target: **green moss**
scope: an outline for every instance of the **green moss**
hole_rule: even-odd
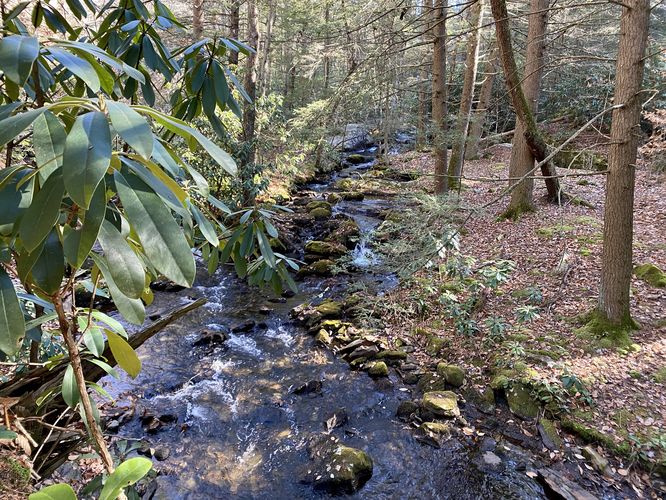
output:
[[[304,248],[306,253],[315,254],[328,257],[329,256],[338,256],[342,255],[346,253],[347,249],[344,245],[337,243],[328,242],[322,241],[314,240],[306,243]]]
[[[536,400],[532,396],[530,385],[520,382],[518,383],[512,383],[510,388],[506,392],[507,401],[510,409],[516,416],[526,419],[536,418],[539,412],[540,406]]]
[[[331,211],[327,209],[322,207],[323,208],[316,208],[312,210],[309,212],[316,220],[320,220],[327,219],[331,217]]]
[[[433,356],[437,356],[442,350],[446,343],[445,339],[441,338],[434,334],[430,334],[427,338],[428,338],[426,346],[426,351],[429,355]]]
[[[561,428],[574,434],[581,438],[585,442],[599,444],[619,455],[624,456],[631,456],[631,446],[626,442],[617,443],[608,435],[596,429],[574,421],[570,419],[563,419],[561,422]]]
[[[663,367],[656,371],[654,375],[654,380],[659,383],[664,384],[666,384],[666,366],[663,366]]]
[[[373,363],[371,367],[369,368],[368,372],[370,376],[375,377],[387,377],[389,373],[388,367],[385,362],[381,361],[376,361],[378,362]]]
[[[666,288],[666,273],[656,266],[652,264],[647,263],[634,267],[634,274],[640,279],[657,288]]]
[[[523,214],[532,213],[536,211],[534,205],[527,203],[521,203],[515,205],[511,204],[505,211],[498,216],[498,220],[509,220],[518,221]]]
[[[331,205],[329,202],[321,200],[316,200],[311,202],[306,205],[306,210],[311,211],[318,208],[324,208],[329,211],[331,210]]]
[[[553,421],[543,418],[538,422],[541,427],[542,431],[551,442],[552,442],[556,449],[560,449],[562,445],[562,440],[558,433],[557,428]]]
[[[596,309],[575,318],[577,322],[584,322],[585,325],[575,330],[575,334],[580,338],[589,342],[589,347],[598,347],[610,349],[626,348],[633,345],[630,338],[631,331],[639,329],[640,325],[628,316],[618,324],[611,322],[601,313]]]
[[[575,229],[572,225],[557,224],[555,225],[538,228],[535,231],[538,236],[549,238],[551,238],[557,235],[563,235],[571,232]]]
[[[423,408],[431,412],[436,416],[452,418],[460,415],[460,411],[458,407],[457,398],[456,394],[450,391],[432,391],[424,394],[422,401]]]
[[[465,379],[465,373],[463,369],[457,366],[448,364],[441,361],[437,366],[437,373],[445,379],[448,384],[454,387],[460,387],[464,385]]]
[[[342,303],[328,299],[322,302],[322,303],[315,307],[316,311],[320,313],[324,318],[335,318],[340,316],[342,312]]]
[[[613,421],[618,424],[619,428],[626,429],[629,422],[633,420],[634,418],[633,414],[629,410],[623,409],[619,409],[612,417]]]

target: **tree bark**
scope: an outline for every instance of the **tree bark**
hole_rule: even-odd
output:
[[[640,130],[639,124],[642,101],[640,95],[644,70],[644,55],[647,43],[649,24],[650,0],[625,0],[620,25],[620,36],[617,59],[614,103],[623,105],[612,112],[611,139],[608,163],[609,171],[606,185],[602,266],[598,307],[598,312],[602,319],[616,326],[634,327],[630,312],[630,287],[632,271],[633,211],[635,174],[635,166]]]
[[[261,61],[259,69],[260,73],[258,79],[259,85],[261,89],[261,95],[264,95],[268,92],[270,92],[270,67],[269,63],[273,29],[276,13],[275,0],[269,0],[268,9],[268,15],[266,25],[266,32],[263,38],[262,53]]]
[[[195,42],[201,39],[203,34],[203,0],[192,0],[192,15],[193,19],[192,23],[193,31],[193,38]]]
[[[448,192],[447,154],[448,153],[446,136],[447,128],[446,118],[447,112],[446,56],[446,16],[448,0],[435,0],[433,12],[433,24],[432,29],[433,39],[432,88],[432,113],[434,140],[435,164],[435,174],[434,192],[437,196]]]
[[[455,141],[453,145],[449,168],[449,188],[460,186],[460,178],[462,174],[464,151],[468,133],[477,71],[481,29],[483,16],[483,0],[477,0],[473,6],[470,15],[470,25],[472,30],[469,35],[467,41],[468,50],[466,56],[464,82],[457,119]]]
[[[479,146],[486,118],[488,108],[492,95],[493,87],[498,68],[499,63],[497,55],[497,50],[493,49],[492,53],[488,62],[485,66],[485,77],[480,90],[478,103],[473,115],[468,136],[467,146],[465,150],[465,160],[479,159],[480,155],[480,151]]]
[[[240,0],[232,0],[230,8],[230,23],[229,30],[230,38],[238,40],[240,33]],[[230,64],[237,65],[239,60],[239,56],[237,51],[229,51],[229,60]]]
[[[522,85],[526,100],[531,113],[536,114],[543,70],[548,10],[550,0],[531,0],[529,17],[526,56]],[[513,139],[509,172],[509,178],[521,178],[534,167],[535,157],[527,142],[525,135],[525,127],[521,121],[516,122],[516,132]],[[511,199],[505,215],[517,219],[522,213],[534,210],[533,195],[534,180],[530,177],[519,183],[511,193]],[[509,181],[509,186],[513,185],[516,181]]]
[[[245,206],[253,205],[254,201],[254,190],[252,185],[254,176],[254,166],[256,154],[256,139],[255,134],[256,116],[257,56],[256,52],[250,52],[246,58],[244,87],[252,102],[245,102],[243,117],[243,137],[247,148],[247,152],[241,166],[241,176],[243,187],[243,201]],[[247,7],[248,30],[247,37],[248,44],[254,48],[258,47],[259,37],[257,26],[257,20],[258,16],[256,0],[247,0]]]
[[[508,13],[505,0],[490,0],[493,16],[495,20],[496,36],[505,78],[505,83],[518,119],[524,126],[524,135],[531,151],[538,162],[542,162],[547,156],[548,148],[539,130],[522,89],[512,47]],[[554,165],[549,161],[542,165],[541,170],[546,185],[548,200],[557,203],[561,202],[562,194],[558,177],[552,177],[557,175]]]

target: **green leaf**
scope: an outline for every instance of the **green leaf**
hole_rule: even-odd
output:
[[[73,408],[80,402],[80,394],[76,382],[72,365],[71,364],[67,366],[63,379],[61,392],[65,402],[69,407]]]
[[[139,154],[147,159],[152,156],[154,137],[151,129],[145,118],[135,111],[125,103],[112,101],[107,101],[106,103],[112,125],[121,137]]]
[[[66,139],[63,160],[63,173],[65,186],[71,198],[80,206],[87,209],[93,194],[109,166],[112,153],[111,136],[108,122],[105,115],[100,112],[91,112],[78,116]]]
[[[18,350],[25,333],[25,321],[13,283],[1,265],[0,267],[0,350],[6,354],[11,355],[15,354]]]
[[[33,252],[47,236],[58,220],[60,207],[64,193],[63,177],[59,172],[55,172],[48,178],[46,182],[34,197],[32,203],[25,212],[20,225],[19,230],[23,245],[28,252]]]
[[[107,337],[110,349],[118,365],[130,375],[130,377],[135,378],[141,372],[141,362],[136,353],[126,340],[121,337],[110,330],[106,330]]]
[[[22,216],[30,205],[33,197],[33,182],[22,182],[25,177],[30,174],[30,169],[17,169],[0,190],[0,235],[5,236],[10,236],[18,226]]]
[[[4,426],[0,426],[0,440],[12,440],[14,439],[19,435],[15,432],[10,430],[6,427]]]
[[[88,256],[97,238],[106,211],[105,182],[102,180],[98,186],[83,217],[82,225],[80,229],[75,229],[70,226],[64,226],[64,232],[63,245],[66,258],[70,265],[79,269]]]
[[[44,488],[39,491],[30,495],[27,500],[78,500],[72,487],[67,484],[55,484]]]
[[[219,241],[213,225],[205,216],[199,209],[196,205],[192,204],[191,203],[190,208],[192,213],[198,225],[201,232],[208,242],[210,242],[213,247],[218,247]]]
[[[86,360],[98,366],[104,370],[108,374],[112,376],[117,379],[119,378],[118,372],[112,367],[107,363],[101,360],[97,359],[88,359]],[[102,338],[102,348],[105,344]]]
[[[142,324],[145,319],[145,307],[140,299],[126,297],[115,283],[104,258],[92,252],[90,256],[102,273],[109,289],[113,301],[120,314],[128,321],[135,324]]]
[[[39,168],[39,174],[42,184],[49,176],[49,175],[62,166],[64,146],[67,134],[64,127],[58,118],[51,111],[47,111],[35,120],[33,127],[33,145],[37,164]]]
[[[39,53],[39,43],[37,39],[29,36],[11,35],[0,39],[0,68],[10,80],[22,87],[30,75],[33,64]]]
[[[46,111],[46,108],[37,108],[11,116],[0,121],[0,148],[1,148],[14,139],[24,130],[36,120],[36,118]]]
[[[102,333],[100,329],[96,327],[89,327],[83,335],[83,341],[86,346],[90,352],[96,356],[102,356],[104,350],[105,344],[104,339]]]
[[[68,70],[79,78],[95,93],[99,92],[101,86],[99,77],[92,64],[83,58],[77,56],[51,45],[48,50],[55,60]]]
[[[93,310],[92,315],[94,319],[101,322],[105,324],[116,333],[126,338],[128,337],[128,335],[122,324],[120,322],[113,318],[100,311]]]
[[[42,250],[32,269],[32,276],[35,283],[38,287],[49,295],[55,293],[59,289],[63,279],[65,270],[64,265],[64,255],[62,245],[57,231],[54,227],[49,234],[46,239]]]
[[[149,459],[141,457],[134,457],[120,464],[112,474],[107,479],[100,495],[99,500],[115,500],[121,492],[123,488],[135,483],[141,479],[149,472],[152,467],[152,463]]]
[[[153,266],[161,273],[174,282],[183,286],[191,286],[195,276],[195,263],[190,247],[181,230],[158,195],[136,176],[129,173],[126,178],[117,170],[114,174],[117,190],[131,224],[138,236],[144,251]]]
[[[263,231],[259,229],[257,231],[257,235],[259,247],[262,255],[269,266],[274,269],[276,266],[276,261],[275,256],[271,247],[268,239]]]
[[[125,239],[112,223],[105,220],[102,224],[99,234],[99,240],[108,263],[110,272],[116,285],[127,296],[131,298],[140,298],[144,288],[145,280],[145,273],[142,261],[138,257],[135,252]]]

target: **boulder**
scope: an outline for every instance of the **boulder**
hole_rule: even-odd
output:
[[[423,422],[420,427],[423,431],[434,435],[443,436],[450,436],[451,430],[448,424],[440,422]]]
[[[332,213],[331,210],[322,207],[320,208],[316,208],[310,211],[309,214],[316,220],[324,220],[330,218]]]
[[[326,299],[314,308],[320,314],[322,318],[338,318],[342,313],[342,303],[333,300]]]
[[[337,203],[343,199],[341,195],[337,193],[330,193],[327,197],[327,202],[332,205]]]
[[[396,413],[397,417],[402,420],[409,420],[412,415],[416,413],[419,409],[418,404],[410,400],[406,400],[401,402],[398,407]]]
[[[381,361],[376,361],[378,362],[373,363],[371,367],[369,368],[368,373],[371,377],[376,378],[383,377],[387,377],[389,373],[388,367],[385,362]]]
[[[349,219],[341,222],[337,228],[327,237],[327,241],[337,245],[343,245],[349,249],[353,249],[358,241],[360,233],[360,229],[358,225],[355,221]]]
[[[351,154],[346,157],[345,161],[353,165],[363,164],[364,163],[368,163],[374,160],[374,157],[370,156],[366,156],[361,154],[355,153],[356,154]]]
[[[310,202],[306,205],[306,209],[310,212],[315,209],[319,208],[323,208],[329,211],[333,210],[332,209],[331,205],[329,202],[321,200],[317,200]]]
[[[346,246],[338,243],[315,240],[306,243],[304,249],[306,253],[319,255],[323,257],[340,256],[347,252]]]
[[[450,391],[431,391],[433,392],[428,392],[423,395],[422,404],[423,408],[438,417],[452,418],[460,416],[460,411],[458,407],[457,398],[456,394]]]
[[[372,475],[373,469],[373,463],[371,457],[362,450],[342,445],[335,437],[328,435],[322,435],[313,439],[308,447],[311,459],[315,462],[307,472],[307,481],[312,483],[316,488],[335,495],[344,494],[352,494],[362,487]]]
[[[300,268],[297,274],[297,276],[301,277],[310,275],[325,276],[330,275],[332,269],[335,264],[332,260],[328,259],[321,259]]]
[[[655,265],[647,263],[634,267],[634,274],[640,279],[657,288],[666,288],[666,272],[663,271]]]
[[[446,389],[446,382],[445,378],[441,376],[436,373],[432,373],[428,372],[423,374],[419,377],[417,386],[420,391],[424,393],[431,391],[442,391]]]
[[[510,388],[506,390],[506,396],[509,408],[516,416],[526,420],[536,418],[539,412],[539,404],[532,398],[530,387],[526,384],[518,382],[520,383],[513,383]]]
[[[465,379],[465,373],[463,369],[457,366],[448,364],[441,361],[437,366],[437,373],[445,379],[446,383],[454,387],[458,388],[463,386]]]
[[[365,197],[364,193],[360,192],[352,191],[346,191],[339,194],[339,195],[343,200],[348,201],[362,201]]]

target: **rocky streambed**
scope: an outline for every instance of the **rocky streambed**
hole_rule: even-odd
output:
[[[444,361],[427,371],[412,359],[410,345],[390,350],[379,337],[359,329],[352,320],[359,307],[347,290],[360,283],[380,296],[396,279],[382,272],[369,240],[393,200],[354,192],[352,179],[373,166],[373,149],[364,149],[343,170],[304,188],[294,203],[295,214],[284,224],[286,246],[304,260],[299,293],[279,296],[248,287],[225,268],[209,276],[202,270],[193,289],[157,294],[150,313],[157,316],[179,303],[205,297],[209,302],[201,309],[177,321],[138,350],[144,366],[138,379],[104,380],[104,387],[118,399],[118,408],[108,411],[107,426],[117,432],[123,448],[154,457],[159,476],[141,491],[144,498],[315,498],[343,494],[358,498],[470,498],[595,498],[574,482],[566,469],[550,466],[542,441],[523,434],[507,411],[496,410],[492,396],[469,388],[463,370]],[[330,274],[345,258],[351,273]],[[599,496],[614,497],[605,490],[597,489]]]

